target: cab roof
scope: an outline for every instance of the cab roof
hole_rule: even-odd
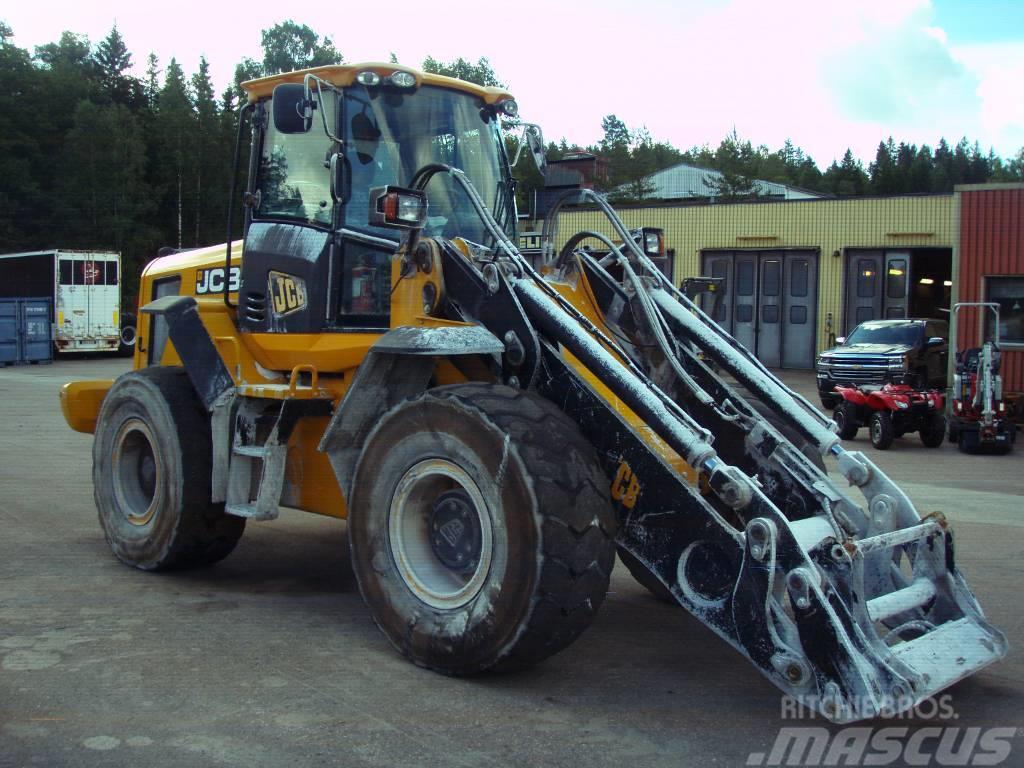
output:
[[[277,74],[245,82],[240,85],[246,93],[251,103],[270,96],[275,86],[281,83],[302,83],[306,74],[312,74],[338,87],[345,87],[353,84],[358,73],[368,70],[374,71],[384,78],[397,71],[407,72],[416,78],[416,87],[427,84],[464,92],[479,97],[487,104],[492,104],[512,98],[511,94],[504,88],[481,86],[462,80],[441,75],[423,72],[416,69],[391,63],[373,62],[357,63],[325,66]]]

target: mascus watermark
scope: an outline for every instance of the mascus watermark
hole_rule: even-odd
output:
[[[769,751],[750,753],[746,766],[883,766],[898,765],[933,766],[997,766],[1003,764],[1011,754],[1018,728],[1014,727],[961,727],[948,724],[958,719],[949,694],[915,703],[892,700],[878,707],[878,702],[870,702],[869,711],[879,710],[876,719],[893,720],[898,722],[881,726],[850,726],[837,729],[808,724],[782,727]],[[813,700],[784,697],[782,704],[783,720],[813,720],[821,717],[818,705]],[[902,719],[914,719],[915,726],[897,724]],[[920,720],[931,724],[920,725]]]

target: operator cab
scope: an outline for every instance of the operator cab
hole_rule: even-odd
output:
[[[403,232],[371,215],[371,192],[387,186],[407,187],[420,168],[439,163],[462,169],[510,238],[516,236],[513,185],[499,124],[503,104],[512,100],[506,92],[387,65],[335,66],[246,82],[253,113],[252,140],[238,323],[241,330],[255,333],[387,330],[390,326],[391,262],[401,246]],[[487,246],[489,236],[462,188],[448,174],[434,174],[425,189],[429,207],[421,232],[428,237],[458,237]]]

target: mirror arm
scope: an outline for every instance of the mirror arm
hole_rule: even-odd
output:
[[[316,105],[312,100],[312,93],[311,82],[315,83],[319,104],[323,105],[322,85],[326,85],[328,89],[338,92],[338,89],[331,84],[324,81],[315,75],[307,73],[304,78],[305,98],[308,104]],[[329,127],[325,109],[320,108],[319,112],[321,116],[322,123],[325,134],[331,139],[344,147],[343,141],[332,133]]]

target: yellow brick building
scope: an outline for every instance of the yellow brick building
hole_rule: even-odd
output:
[[[815,301],[813,315],[813,346],[800,344],[799,355],[789,355],[789,366],[780,358],[783,367],[811,367],[813,355],[869,315],[887,317],[934,315],[948,305],[951,271],[950,266],[955,226],[952,194],[880,198],[826,199],[677,206],[664,205],[623,208],[619,211],[629,228],[645,226],[663,229],[676,285],[686,276],[717,273],[727,277],[734,304],[720,319],[743,343],[741,318],[750,318],[755,346],[766,340],[771,318],[782,325],[801,315],[787,316],[784,297],[775,309],[766,296],[753,295],[751,309],[744,307],[745,278],[761,292],[777,290],[778,279],[789,280],[788,262],[794,258],[810,264]],[[556,240],[559,245],[579,230],[595,230],[612,237],[611,228],[600,212],[582,209],[562,210]],[[540,223],[527,223],[521,230],[540,230]],[[805,272],[793,271],[794,280]]]

